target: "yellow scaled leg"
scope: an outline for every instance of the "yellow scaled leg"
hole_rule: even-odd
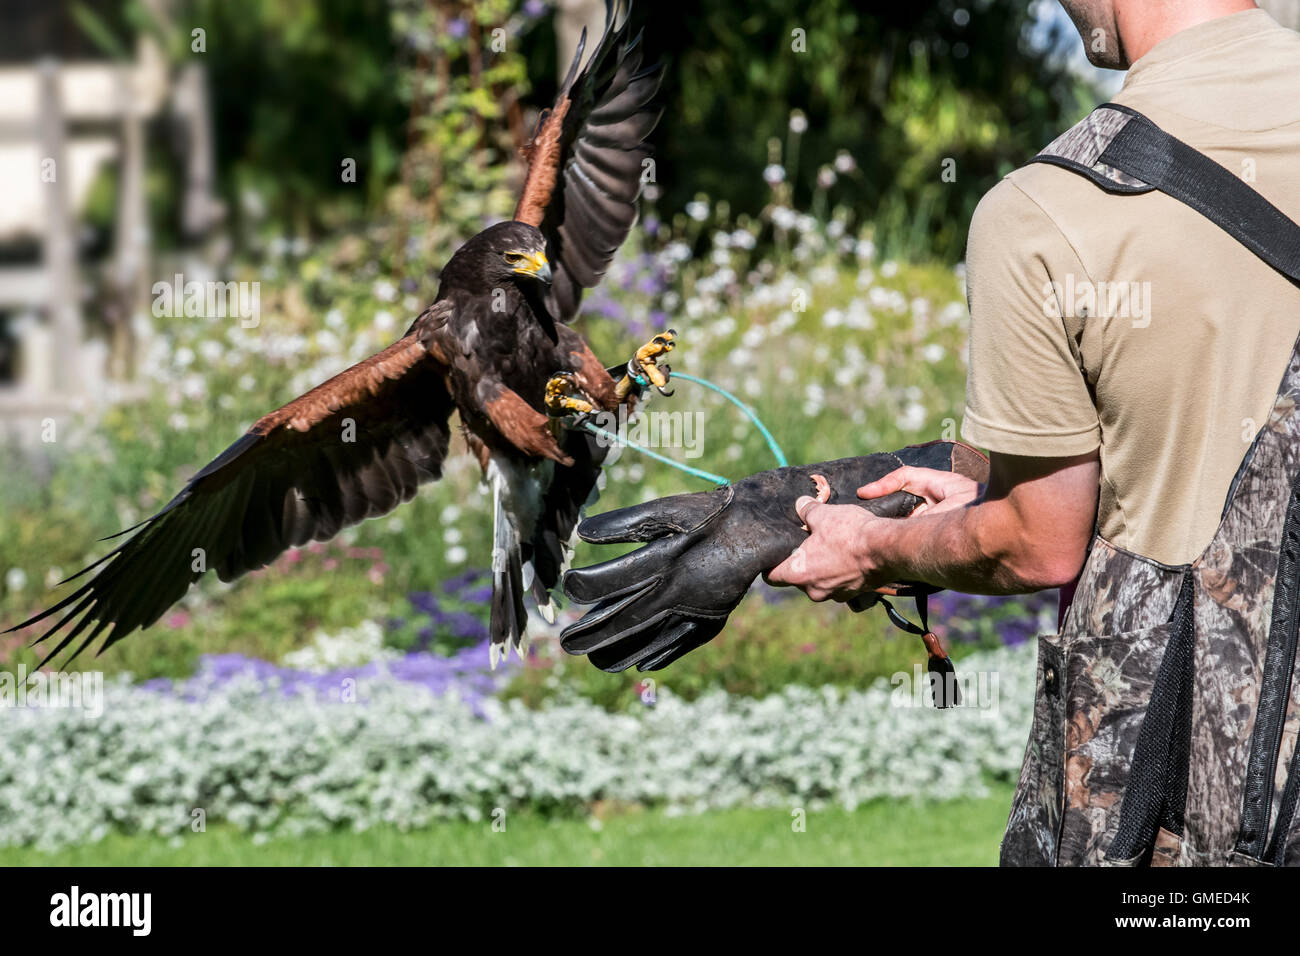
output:
[[[594,412],[595,408],[590,402],[576,394],[577,388],[575,377],[570,372],[560,372],[550,378],[545,387],[544,400],[547,411],[552,417],[563,417],[570,414],[582,414]]]
[[[671,328],[657,335],[637,350],[626,374],[616,387],[619,400],[624,400],[635,384],[631,374],[633,368],[639,371],[642,377],[662,392],[668,384],[669,374],[657,365],[656,360],[674,349],[676,345],[676,332]]]

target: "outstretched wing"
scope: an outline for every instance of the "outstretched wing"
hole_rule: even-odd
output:
[[[583,290],[597,285],[635,221],[645,161],[652,153],[646,140],[662,112],[651,105],[664,73],[662,63],[643,68],[639,34],[628,39],[628,3],[623,0],[606,0],[606,25],[601,41],[586,66],[579,70],[585,47],[585,33],[553,107],[540,118],[534,137],[524,151],[530,168],[513,218],[538,227],[546,237],[554,278],[546,300],[554,318],[567,322],[576,314]]]
[[[45,662],[85,634],[73,657],[108,629],[101,650],[157,620],[209,568],[224,582],[265,566],[290,547],[332,538],[340,529],[389,511],[414,496],[419,484],[439,478],[449,445],[449,417],[455,406],[444,384],[445,363],[429,330],[444,325],[451,306],[446,301],[431,306],[402,339],[259,420],[238,440],[199,471],[161,511],[130,530],[133,536],[68,581],[100,568],[96,575],[54,606],[11,629],[18,630],[63,612],[37,643],[63,631]]]

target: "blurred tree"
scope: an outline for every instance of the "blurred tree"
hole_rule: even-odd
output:
[[[782,162],[796,203],[805,209],[821,174],[833,202],[846,204],[876,222],[877,242],[887,250],[952,259],[962,255],[969,216],[980,196],[1004,173],[1025,161],[1094,103],[1089,89],[1024,39],[1033,17],[1034,0],[915,0],[905,3],[817,0],[796,7],[781,0],[700,0],[686,8],[652,8],[647,18],[647,48],[673,57],[665,88],[668,110],[657,136],[660,181],[667,209],[681,209],[698,191],[729,202],[733,211],[756,212],[768,197],[761,176],[772,158],[766,145],[774,136],[784,143]],[[849,173],[844,150],[858,167]]]
[[[962,254],[969,215],[982,193],[1091,106],[1095,94],[1049,52],[1055,44],[1026,40],[1037,0],[913,0],[909,3],[814,0],[800,8],[779,0],[699,0],[691,5],[640,3],[633,14],[645,23],[648,54],[672,61],[664,89],[665,118],[656,134],[661,211],[680,211],[700,193],[727,203],[734,213],[755,213],[772,198],[763,176],[784,178],[783,195],[803,209],[810,203],[842,205],[875,224],[876,240],[886,253],[953,260]],[[419,216],[463,234],[473,216],[508,216],[508,165],[537,108],[552,102],[558,66],[551,16],[540,0],[175,0],[170,35],[176,60],[200,59],[209,69],[223,188],[238,221],[266,216],[296,232],[314,230],[393,205],[411,222]],[[137,13],[141,0],[126,0],[127,20],[148,28]],[[356,162],[356,182],[342,176],[348,158]],[[204,30],[205,50],[194,50],[193,30]]]

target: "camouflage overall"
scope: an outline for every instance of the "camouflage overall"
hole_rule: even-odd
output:
[[[1232,484],[1218,530],[1204,552],[1189,566],[1165,566],[1095,537],[1060,634],[1040,637],[1034,721],[1000,857],[1005,865],[1300,865],[1300,754],[1295,754],[1300,715],[1296,655],[1300,592],[1300,347],[1297,342],[1269,419],[1256,436]],[[1130,161],[1141,140],[1110,148],[1129,123],[1143,124],[1143,136],[1165,136],[1140,114],[1104,106],[1052,143],[1037,159],[1077,171],[1113,193],[1154,189]]]

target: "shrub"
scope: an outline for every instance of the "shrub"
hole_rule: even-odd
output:
[[[356,680],[357,699],[349,703],[338,674],[293,678],[265,664],[229,669],[221,662],[207,676],[170,691],[112,682],[98,720],[75,710],[12,709],[4,715],[0,744],[0,843],[51,846],[98,839],[113,829],[167,836],[222,819],[253,833],[291,835],[342,827],[360,830],[382,823],[411,829],[449,818],[482,819],[501,809],[581,815],[598,799],[692,811],[743,805],[815,808],[832,802],[850,807],[874,798],[943,798],[984,794],[986,779],[1010,780],[1017,771],[1030,718],[1034,655],[1023,646],[968,657],[964,669],[997,680],[989,709],[933,710],[882,680],[863,690],[791,687],[759,699],[713,692],[690,702],[665,691],[656,704],[613,713],[577,698],[534,709],[477,695],[481,669],[446,679],[439,694],[380,667]]]

